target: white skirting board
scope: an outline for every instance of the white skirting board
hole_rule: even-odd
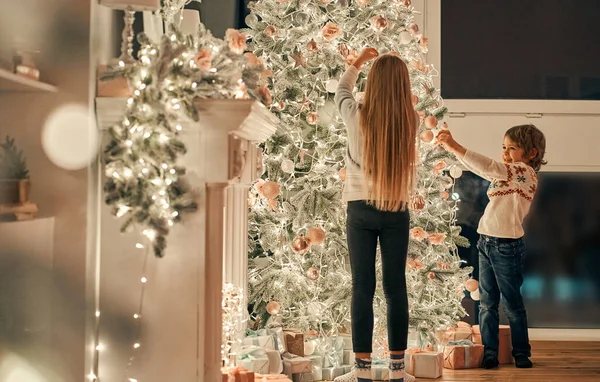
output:
[[[543,328],[529,328],[529,339],[535,341],[600,341],[600,329],[565,329]]]

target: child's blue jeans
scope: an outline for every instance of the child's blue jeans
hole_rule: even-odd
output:
[[[509,320],[513,348],[512,353],[513,357],[521,355],[531,357],[531,348],[529,342],[526,310],[523,301],[520,290],[523,280],[522,271],[526,248],[522,239],[513,239],[499,238],[481,235],[477,246],[479,253],[479,284],[480,298],[479,319],[482,338],[486,356],[497,356],[499,343],[499,317],[498,308],[501,296],[505,312]]]

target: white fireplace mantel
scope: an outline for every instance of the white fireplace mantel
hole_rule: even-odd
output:
[[[261,154],[257,144],[265,141],[277,128],[279,121],[262,103],[251,100],[199,100],[195,103],[199,113],[199,122],[188,121],[182,124],[183,130],[180,136],[189,151],[181,160],[188,170],[188,179],[200,195],[199,210],[193,217],[184,221],[184,229],[173,233],[177,238],[169,239],[166,258],[158,260],[157,264],[165,277],[181,277],[169,272],[167,258],[170,248],[191,267],[198,267],[194,277],[188,275],[189,280],[175,285],[188,285],[189,290],[184,291],[176,289],[164,291],[172,285],[165,279],[161,284],[161,296],[170,296],[191,302],[191,290],[198,295],[198,302],[189,308],[197,311],[196,327],[170,327],[170,335],[146,332],[148,336],[163,336],[146,340],[161,344],[160,359],[153,360],[153,353],[144,358],[145,381],[170,380],[174,377],[190,380],[211,382],[221,380],[221,289],[224,281],[246,289],[247,283],[247,238],[248,208],[247,199],[249,186],[259,177]],[[96,98],[96,113],[99,130],[106,130],[124,118],[126,98]],[[173,332],[185,333],[197,348],[197,352],[183,353],[175,342]],[[170,374],[166,365],[189,369],[189,373]],[[113,239],[102,237],[102,243]],[[158,297],[154,303],[163,303]],[[148,295],[147,303],[153,300]]]

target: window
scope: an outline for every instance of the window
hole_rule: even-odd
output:
[[[600,15],[600,2],[587,0],[545,0],[541,1],[523,0],[441,0],[441,61],[442,71],[441,82],[442,96],[446,99],[513,99],[536,100],[600,100],[600,34],[597,28],[597,22]]]

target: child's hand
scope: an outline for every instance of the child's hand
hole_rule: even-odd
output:
[[[436,144],[443,146],[446,150],[451,152],[460,157],[463,157],[467,151],[460,144],[455,141],[451,133],[448,129],[442,129],[438,134],[435,140]]]
[[[449,130],[445,129],[442,129],[438,134],[436,138],[436,142],[437,144],[442,146],[447,149],[450,149],[456,145],[456,142],[452,136],[452,135]]]
[[[379,56],[379,55],[378,51],[374,48],[365,48],[360,54],[353,64],[356,68],[360,70],[365,63]]]

